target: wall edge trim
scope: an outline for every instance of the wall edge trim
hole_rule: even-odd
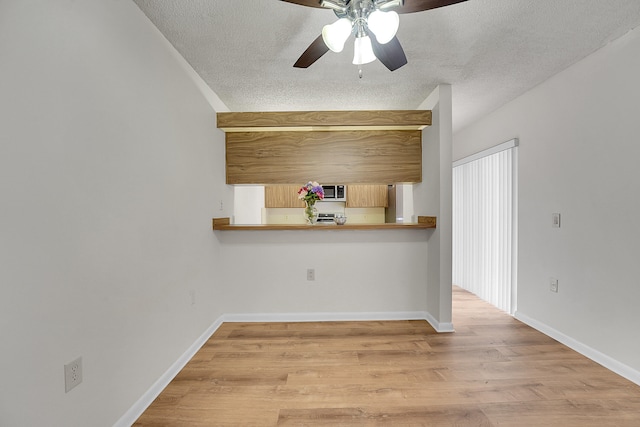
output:
[[[425,320],[439,333],[450,333],[455,332],[453,325],[453,323],[449,322],[440,322],[433,316],[429,313],[425,311]]]
[[[563,333],[539,321],[528,316],[520,311],[516,311],[514,317],[524,323],[556,340],[615,373],[640,386],[640,372],[625,364]]]
[[[357,321],[380,320],[427,320],[426,316],[427,312],[417,311],[410,311],[408,312],[323,312],[307,313],[303,312],[297,313],[246,313],[226,314],[223,316],[225,322],[311,322],[334,321]]]
[[[221,316],[201,335],[195,341],[154,383],[122,416],[114,425],[114,427],[129,427],[135,422],[157,397],[198,351],[223,323],[223,316]]]

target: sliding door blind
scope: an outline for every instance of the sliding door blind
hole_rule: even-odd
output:
[[[454,163],[453,177],[453,283],[475,294],[504,311],[512,314],[512,291],[514,284],[514,224],[515,220],[514,165],[517,140],[506,143],[510,148],[501,151],[468,161],[464,160]]]

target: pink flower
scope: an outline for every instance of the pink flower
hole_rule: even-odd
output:
[[[307,202],[313,202],[324,199],[324,192],[322,186],[318,182],[310,181],[298,190],[298,198],[306,201]]]

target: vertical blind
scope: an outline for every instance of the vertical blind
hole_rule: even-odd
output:
[[[516,244],[514,231],[516,218],[516,178],[515,169],[517,140],[513,140],[453,164],[453,280],[454,284],[475,294],[504,311],[512,314],[515,309],[515,254]]]

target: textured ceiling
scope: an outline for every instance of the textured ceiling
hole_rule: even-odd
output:
[[[308,69],[296,69],[291,66],[306,48],[320,33],[323,26],[337,20],[331,10],[304,7],[276,0],[133,0],[211,88],[232,111],[416,109],[439,83],[453,84],[454,130],[464,127],[542,82],[551,76],[640,25],[640,0],[474,0],[435,10],[401,15],[398,36],[407,56],[408,64],[391,73],[378,61],[363,66],[363,79],[358,79],[358,67],[351,64],[353,42],[349,41],[341,54],[329,52]]]

